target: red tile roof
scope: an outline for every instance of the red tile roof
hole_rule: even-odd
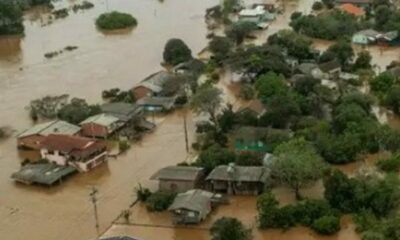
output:
[[[100,141],[88,138],[76,136],[55,134],[51,134],[44,139],[41,144],[41,147],[51,151],[59,151],[70,155],[77,158],[83,158],[90,155],[95,152],[106,148],[106,144]]]
[[[340,6],[340,9],[343,11],[356,16],[363,16],[365,13],[365,11],[361,8],[358,7],[353,4],[349,3],[345,3]]]

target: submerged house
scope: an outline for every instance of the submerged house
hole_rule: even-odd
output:
[[[193,189],[200,188],[202,185],[205,177],[205,173],[204,169],[199,167],[181,166],[170,166],[162,169],[155,173],[150,179],[159,181],[159,191],[180,192],[184,192]]]
[[[228,165],[222,165],[215,168],[209,175],[206,180],[211,191],[216,192],[221,192],[229,194],[238,195],[257,195],[263,192],[266,186],[268,180],[270,176],[270,174],[267,168],[260,166],[237,166],[233,164]]]
[[[145,112],[167,112],[174,108],[175,101],[175,97],[144,97],[137,101],[137,105],[143,108]]]
[[[81,129],[81,134],[84,136],[91,137],[106,138],[120,128],[125,125],[125,122],[120,120],[120,119],[110,114],[107,114],[104,113],[93,116],[92,116],[85,120],[80,123]]]
[[[53,121],[35,125],[35,126],[20,133],[17,137],[17,143],[18,147],[23,148],[34,149],[36,150],[40,149],[41,143],[47,136],[51,134],[74,135],[78,135],[81,129],[79,127],[64,121],[58,120]]]
[[[295,73],[298,74],[309,76],[311,76],[314,78],[318,79],[322,79],[324,76],[324,74],[320,68],[316,63],[300,63],[295,70]]]
[[[266,113],[266,108],[264,104],[258,99],[254,99],[256,100],[252,100],[246,105],[241,107],[237,112],[237,113],[242,114],[248,114],[257,118],[259,118]]]
[[[380,33],[372,29],[366,29],[368,30],[363,30],[356,33],[352,36],[352,42],[355,44],[366,45],[376,43],[378,36],[379,38]]]
[[[76,168],[69,166],[60,166],[55,164],[47,163],[38,163],[34,164],[27,164],[21,167],[19,171],[12,174],[11,178],[18,182],[26,184],[36,184],[47,185],[49,186],[54,184],[59,183],[68,176],[76,172]]]
[[[136,86],[132,90],[134,94],[136,99],[140,99],[145,97],[158,96],[168,96],[173,95],[179,90],[182,85],[182,82],[178,75],[176,74],[165,71],[160,71],[149,76],[143,80]]]
[[[86,172],[98,166],[106,161],[107,153],[106,143],[98,140],[83,137],[53,134],[46,137],[42,142],[40,152],[42,158],[61,166],[73,166],[82,172]]]
[[[399,36],[398,31],[392,31],[388,32],[381,34],[377,37],[377,43],[382,46],[391,46],[399,44]]]
[[[221,194],[216,194],[206,191],[198,189],[193,189],[186,192],[178,194],[171,205],[168,210],[173,213],[173,222],[176,224],[197,224],[206,219],[206,218],[215,206],[217,203],[221,202],[222,196]]]
[[[112,116],[118,119],[119,121],[124,122],[130,122],[138,120],[143,117],[143,109],[139,106],[135,104],[126,103],[120,102],[116,102],[114,103],[108,103],[101,105],[101,109],[103,113],[107,114],[108,116]]]

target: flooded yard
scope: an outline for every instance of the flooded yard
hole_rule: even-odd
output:
[[[347,239],[355,240],[359,239],[349,216],[343,217],[341,222],[342,230],[337,234],[329,237],[316,234],[313,231],[303,227],[296,227],[286,231],[276,229],[268,230],[258,230],[256,217],[257,213],[256,208],[256,197],[231,197],[229,205],[224,205],[219,207],[208,217],[204,223],[196,226],[176,226],[172,225],[171,217],[168,212],[158,213],[148,213],[144,206],[140,204],[132,208],[131,224],[118,223],[114,225],[106,232],[104,236],[126,235],[142,239],[163,240],[167,239],[182,240],[203,240],[210,239],[209,230],[213,222],[223,216],[239,218],[247,227],[252,229],[254,240],[263,240],[261,239],[275,240],[349,240]]]

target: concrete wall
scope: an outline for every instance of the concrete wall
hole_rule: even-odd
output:
[[[59,152],[57,151],[55,151],[51,153],[46,149],[41,149],[41,157],[59,165],[65,166],[67,163],[67,156],[61,156]]]

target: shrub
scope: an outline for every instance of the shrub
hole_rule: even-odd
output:
[[[324,6],[323,5],[321,2],[314,2],[313,6],[312,4],[312,8],[315,12],[316,11],[322,10]]]
[[[133,27],[137,25],[137,20],[131,15],[130,14],[113,11],[113,12],[101,14],[96,20],[96,26],[99,28],[103,30],[113,30],[126,28],[131,27]]]
[[[219,219],[212,225],[210,231],[212,238],[212,240],[247,240],[251,239],[251,230],[246,228],[239,220],[235,218],[223,217]]]
[[[260,166],[263,164],[262,159],[263,156],[261,154],[252,152],[240,152],[242,153],[238,154],[236,161],[236,164],[240,166]]]
[[[129,148],[130,150],[130,145],[129,141],[125,140],[121,140],[118,142],[119,152],[121,153],[126,152]]]
[[[146,203],[146,208],[150,211],[160,212],[168,209],[168,208],[172,203],[176,195],[175,193],[163,192],[159,191],[152,194],[147,198]]]
[[[148,198],[152,195],[151,191],[147,188],[143,188],[139,183],[139,186],[135,189],[137,197],[137,200],[141,202],[146,202]]]
[[[170,64],[175,66],[176,65],[180,63],[188,61],[192,59],[191,51],[187,45],[180,39],[170,39],[166,44],[164,49],[163,56],[165,63]]]
[[[312,227],[312,229],[321,234],[328,235],[333,234],[339,231],[340,229],[340,219],[336,216],[324,216],[314,221],[311,227]]]
[[[400,156],[399,154],[395,154],[395,155],[391,157],[386,159],[382,159],[377,162],[377,167],[383,171],[390,172],[395,172],[399,171],[400,167]]]
[[[255,96],[256,94],[254,88],[249,84],[245,84],[241,86],[239,94],[239,97],[244,100],[252,100]]]

